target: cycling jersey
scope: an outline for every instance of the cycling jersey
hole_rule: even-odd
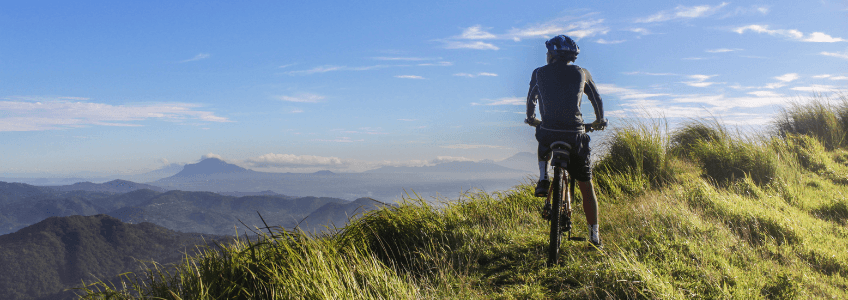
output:
[[[539,128],[554,131],[583,132],[583,119],[580,110],[582,94],[586,94],[594,108],[596,119],[603,120],[603,111],[602,102],[589,71],[564,61],[558,61],[538,68],[533,71],[527,98],[527,116],[529,120],[535,118],[535,110],[537,98],[542,122]]]

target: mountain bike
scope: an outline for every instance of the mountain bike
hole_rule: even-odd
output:
[[[567,233],[567,240],[576,241],[585,241],[587,238],[572,236],[571,232],[572,226],[572,202],[574,198],[575,182],[574,178],[569,176],[567,169],[572,149],[571,145],[562,141],[558,141],[551,144],[552,153],[551,158],[551,165],[554,169],[554,175],[549,190],[546,202],[551,204],[549,220],[550,220],[550,243],[548,251],[548,265],[554,265],[558,263],[558,259],[561,241],[563,233]],[[590,124],[583,124],[585,132],[594,132],[591,122]]]

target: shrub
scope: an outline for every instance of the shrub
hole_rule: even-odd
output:
[[[840,107],[835,106],[820,98],[815,98],[808,104],[792,103],[788,109],[784,108],[776,118],[775,125],[779,135],[784,136],[791,134],[796,134],[807,135],[815,138],[821,142],[829,151],[846,145],[845,135],[848,129],[848,106],[844,102]]]
[[[694,148],[701,142],[714,142],[723,143],[728,139],[728,135],[726,131],[714,118],[712,122],[704,120],[696,120],[684,125],[673,134],[670,140],[670,152],[679,156],[688,156]]]
[[[634,187],[642,186],[646,182],[655,187],[671,179],[672,172],[667,151],[667,142],[659,125],[655,123],[650,126],[644,123],[632,123],[615,129],[612,138],[605,144],[609,151],[596,163],[595,170],[602,183],[600,187],[602,191],[616,193],[610,189],[614,186],[629,187],[624,190],[630,190]],[[624,184],[619,186],[619,182]]]

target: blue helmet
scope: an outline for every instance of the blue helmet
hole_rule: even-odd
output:
[[[579,54],[579,48],[574,40],[569,37],[565,35],[558,35],[545,42],[548,52],[552,54],[565,54],[569,52],[575,54]]]

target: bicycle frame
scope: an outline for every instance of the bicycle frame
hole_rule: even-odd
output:
[[[572,219],[572,215],[573,211],[571,203],[574,198],[575,182],[574,178],[568,177],[567,167],[572,149],[571,145],[564,142],[556,142],[551,145],[552,152],[551,163],[554,169],[554,177],[549,188],[548,196],[546,201],[551,204],[550,219],[550,242],[548,252],[548,265],[554,265],[558,263],[559,250],[562,239],[563,230],[568,234],[568,240],[579,241],[585,241],[585,238],[576,237],[572,237],[571,232],[573,226]],[[593,131],[589,124],[583,124],[587,131]]]

